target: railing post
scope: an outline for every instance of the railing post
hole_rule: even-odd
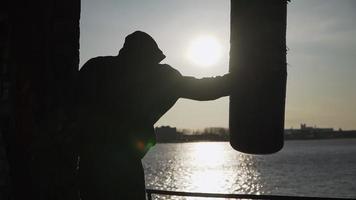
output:
[[[146,191],[147,195],[147,199],[149,200],[152,200],[152,192],[148,190]]]

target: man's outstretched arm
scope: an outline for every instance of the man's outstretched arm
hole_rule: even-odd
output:
[[[201,101],[213,100],[217,99],[221,97],[230,95],[231,91],[231,74],[225,74],[227,75],[208,78],[203,78],[199,79],[192,77],[186,76],[182,76],[178,86],[177,90],[179,97]]]

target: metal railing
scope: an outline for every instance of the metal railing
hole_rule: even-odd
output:
[[[146,191],[148,200],[152,200],[152,195],[167,195],[174,196],[191,197],[212,198],[220,198],[241,199],[257,199],[278,200],[313,200],[311,199],[320,200],[351,200],[347,198],[334,198],[314,197],[294,196],[272,195],[264,195],[242,194],[233,194],[211,193],[190,192],[172,191],[168,191],[151,189],[147,189]]]
[[[256,199],[277,200],[352,200],[352,198],[341,198],[319,197],[314,197],[294,196],[272,195],[264,195],[242,194],[233,194],[211,193],[189,192],[173,191],[169,191],[150,189],[146,189],[147,197],[148,200],[152,200],[152,196],[155,195],[166,195],[173,196],[190,197],[211,198],[215,198],[242,199]],[[0,199],[8,199],[9,197],[8,190],[9,189],[4,187],[0,187]]]

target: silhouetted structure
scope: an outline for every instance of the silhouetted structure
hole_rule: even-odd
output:
[[[336,131],[332,128],[321,128],[314,126],[315,127],[308,126],[305,124],[301,124],[299,129],[286,129],[285,132],[285,140],[294,139],[304,140],[309,139],[333,139],[352,138],[356,138],[356,130],[351,130],[345,131],[341,130],[341,129]]]
[[[0,8],[0,199],[7,199],[7,187],[9,183],[9,168],[8,161],[5,148],[6,146],[4,135],[8,135],[10,122],[11,106],[12,100],[11,102],[9,91],[10,91],[11,81],[9,65],[9,39],[10,35],[9,22],[9,14],[6,10],[7,6]]]
[[[73,78],[78,69],[79,57],[79,32],[80,0],[68,0],[58,1],[52,0],[24,1],[20,0],[16,1],[5,0],[0,6],[1,58],[0,64],[1,104],[1,130],[5,143],[11,178],[10,184],[5,190],[10,193],[11,199],[18,200],[29,199],[27,200],[76,199],[78,195],[75,186],[76,157],[70,149],[70,135],[68,130],[64,130],[64,125],[68,119],[67,109],[71,102],[72,98]]]
[[[176,128],[168,127],[165,126],[161,127],[156,127],[157,143],[176,143],[189,142],[212,141],[229,141],[229,130],[225,128],[219,127],[214,127],[206,128],[202,131],[187,132],[177,131]],[[310,127],[305,124],[301,124],[301,127],[298,129],[284,129],[284,140],[307,140],[330,139],[337,139],[356,138],[356,130],[341,130],[343,129],[335,130],[332,128],[328,128]]]
[[[300,126],[300,130],[303,131],[318,132],[332,132],[335,130],[332,128],[319,128],[315,126],[314,127],[308,126],[305,124],[301,124]]]
[[[168,142],[181,141],[183,137],[183,134],[179,132],[176,131],[178,130],[174,127],[166,126],[162,126],[160,127],[156,127],[155,130],[157,142]]]
[[[181,130],[179,131],[174,127],[166,126],[162,126],[160,127],[156,127],[155,130],[158,144],[159,143],[172,143],[187,142],[208,141],[228,141],[229,139],[229,133],[228,129],[220,127],[214,127],[206,128],[202,131],[195,131],[192,133],[188,133]]]

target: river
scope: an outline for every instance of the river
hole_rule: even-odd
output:
[[[251,155],[240,153],[232,149],[228,142],[211,142],[177,143],[157,144],[145,157],[143,161],[146,177],[146,187],[152,189],[194,192],[229,193],[260,194],[287,195],[330,197],[347,197],[356,198],[356,139],[337,139],[333,140],[312,140],[286,141],[284,147],[280,152],[270,155]],[[171,199],[173,197],[161,196],[156,199]]]

